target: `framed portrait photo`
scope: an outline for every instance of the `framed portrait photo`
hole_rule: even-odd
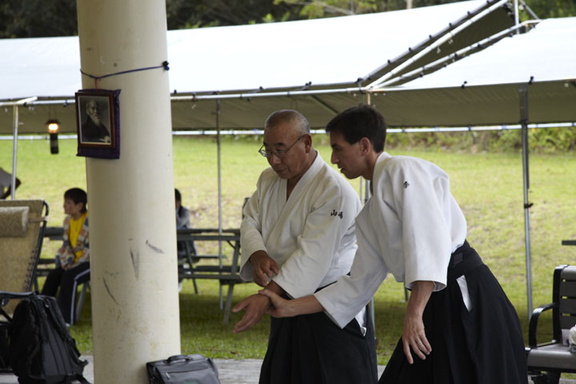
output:
[[[119,96],[120,90],[88,89],[84,90],[79,90],[75,95],[77,125],[78,147],[78,156],[113,159],[118,159],[120,155],[119,104]]]

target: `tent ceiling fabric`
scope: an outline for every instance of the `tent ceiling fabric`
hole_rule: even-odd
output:
[[[419,89],[386,93],[382,98],[376,101],[377,108],[384,113],[390,126],[399,127],[423,127],[438,126],[442,127],[495,126],[519,124],[521,120],[520,107],[519,84],[501,84],[497,85],[457,88]],[[564,82],[546,82],[531,84],[528,88],[529,123],[549,123],[572,122],[576,121],[576,88],[572,86],[566,87]]]
[[[503,2],[486,2],[473,12],[467,12],[465,16],[450,23],[448,27],[425,40],[417,46],[413,46],[399,57],[387,63],[377,71],[370,74],[368,80],[378,83],[378,77],[383,76],[389,78],[393,78],[405,75],[413,71],[419,76],[423,74],[422,68],[440,59],[447,57],[460,50],[482,41],[512,26],[513,15]]]
[[[408,60],[414,60],[407,70],[450,54],[455,50],[474,43],[496,32],[507,28],[514,23],[504,0],[473,0],[408,10],[322,19],[264,24],[169,31],[167,35],[170,84],[174,98],[184,95],[199,95],[196,101],[172,101],[173,129],[215,129],[215,100],[204,100],[199,97],[217,94],[234,96],[220,99],[220,128],[260,128],[267,114],[278,108],[299,108],[315,121],[314,126],[321,126],[338,111],[363,100],[353,91],[335,94],[330,91],[358,86],[358,79],[372,80],[385,74]],[[0,40],[0,106],[0,133],[12,133],[13,117],[9,102],[35,96],[39,100],[19,109],[20,133],[43,132],[45,120],[56,118],[62,122],[64,132],[75,132],[74,93],[81,88],[80,57],[77,37],[9,39]],[[247,97],[250,93],[299,91],[304,90],[328,90],[324,94],[258,97]],[[159,58],[158,63],[146,63],[142,66],[159,65],[165,58]],[[122,71],[134,68],[117,68]],[[438,43],[437,49],[429,48]]]
[[[219,99],[220,109],[219,125],[221,129],[262,129],[266,117],[275,110],[289,108],[298,110],[306,116],[312,128],[323,128],[327,122],[341,110],[365,101],[361,92],[353,93],[339,93],[315,95],[306,95],[288,96],[284,95],[248,98],[225,98]],[[193,129],[214,129],[217,106],[217,101],[212,99],[201,99],[194,101],[172,102],[172,123],[174,130]],[[196,125],[190,126],[192,120]]]
[[[309,85],[316,87],[354,86],[358,79],[369,78],[374,72],[383,67],[386,73],[388,65],[414,53],[417,46],[425,46],[429,44],[433,35],[444,34],[464,19],[468,19],[491,4],[504,2],[493,1],[470,1],[398,11],[323,19],[182,31],[172,31],[169,41],[174,53],[170,58],[171,62],[191,63],[190,66],[177,66],[171,73],[172,90],[182,94],[246,92],[250,90],[300,89]],[[499,6],[490,13],[498,16],[482,18],[483,33],[472,27],[453,37],[452,42],[444,44],[444,48],[427,59],[431,61],[450,52],[453,46],[468,45],[512,25],[513,20],[504,7]],[[193,60],[194,52],[201,53],[202,60]],[[190,73],[190,68],[194,68],[194,73]]]

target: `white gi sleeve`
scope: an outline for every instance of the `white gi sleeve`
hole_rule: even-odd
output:
[[[406,287],[410,289],[414,281],[435,281],[435,291],[443,289],[447,282],[447,270],[452,251],[451,220],[451,215],[450,211],[452,198],[450,192],[448,175],[434,164],[418,159],[400,156],[393,158],[399,161],[390,161],[386,169],[389,182],[385,185],[390,187],[390,194],[394,197],[390,202],[400,218],[402,225],[402,253],[405,273],[404,280]]]
[[[339,326],[343,328],[355,317],[357,313],[365,307],[372,298],[388,274],[388,270],[378,250],[366,239],[374,236],[374,227],[367,223],[357,220],[356,231],[358,239],[358,249],[349,276],[341,276],[336,283],[316,293],[315,296],[325,310],[326,314]],[[361,215],[367,213],[363,211]]]

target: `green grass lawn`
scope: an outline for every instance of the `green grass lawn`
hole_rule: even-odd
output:
[[[528,316],[526,289],[522,163],[520,154],[451,152],[444,150],[412,150],[392,149],[389,153],[412,155],[428,159],[446,170],[451,177],[453,192],[466,214],[469,226],[469,242],[476,248],[495,274],[518,311],[525,333],[527,332]],[[533,302],[535,307],[550,301],[552,272],[556,265],[576,262],[576,247],[561,246],[561,239],[576,239],[576,155],[572,153],[551,155],[530,155],[530,200],[534,205],[530,211],[533,285]],[[231,327],[241,316],[233,314],[229,325],[223,325],[216,281],[199,281],[200,294],[194,294],[191,281],[186,281],[180,296],[182,353],[199,353],[218,358],[262,358],[266,348],[268,325],[266,320],[249,332],[237,335],[231,334]],[[50,155],[48,140],[20,140],[18,146],[18,176],[23,182],[17,193],[17,199],[42,198],[50,204],[49,226],[60,226],[63,220],[62,195],[67,188],[78,186],[86,189],[85,159],[76,155],[76,140],[60,140],[60,155]],[[195,227],[216,227],[218,223],[216,144],[214,138],[178,137],[174,139],[174,163],[175,185],[182,192],[184,205],[193,211],[192,221]],[[257,152],[262,138],[250,137],[224,138],[222,148],[222,224],[224,228],[239,227],[242,202],[253,192],[258,174],[268,164]],[[401,285],[389,277],[375,296],[375,306],[379,364],[385,364],[400,335],[404,304],[404,293]],[[70,328],[82,352],[89,355],[92,351],[90,306],[86,305],[80,323]],[[0,140],[0,166],[7,170],[11,168],[12,142]],[[235,302],[256,291],[254,284],[243,284],[236,287],[234,298]],[[324,159],[330,161],[330,150],[325,136],[317,136],[315,142]],[[43,257],[52,258],[58,243],[46,241],[43,250]],[[355,188],[360,189],[360,181],[351,181]],[[541,339],[545,340],[552,332],[542,333]],[[200,252],[205,245],[199,244]]]

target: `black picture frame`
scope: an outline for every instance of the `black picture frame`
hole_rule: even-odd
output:
[[[78,145],[77,156],[111,159],[118,159],[120,155],[119,95],[121,90],[89,89],[79,90],[75,95]]]

